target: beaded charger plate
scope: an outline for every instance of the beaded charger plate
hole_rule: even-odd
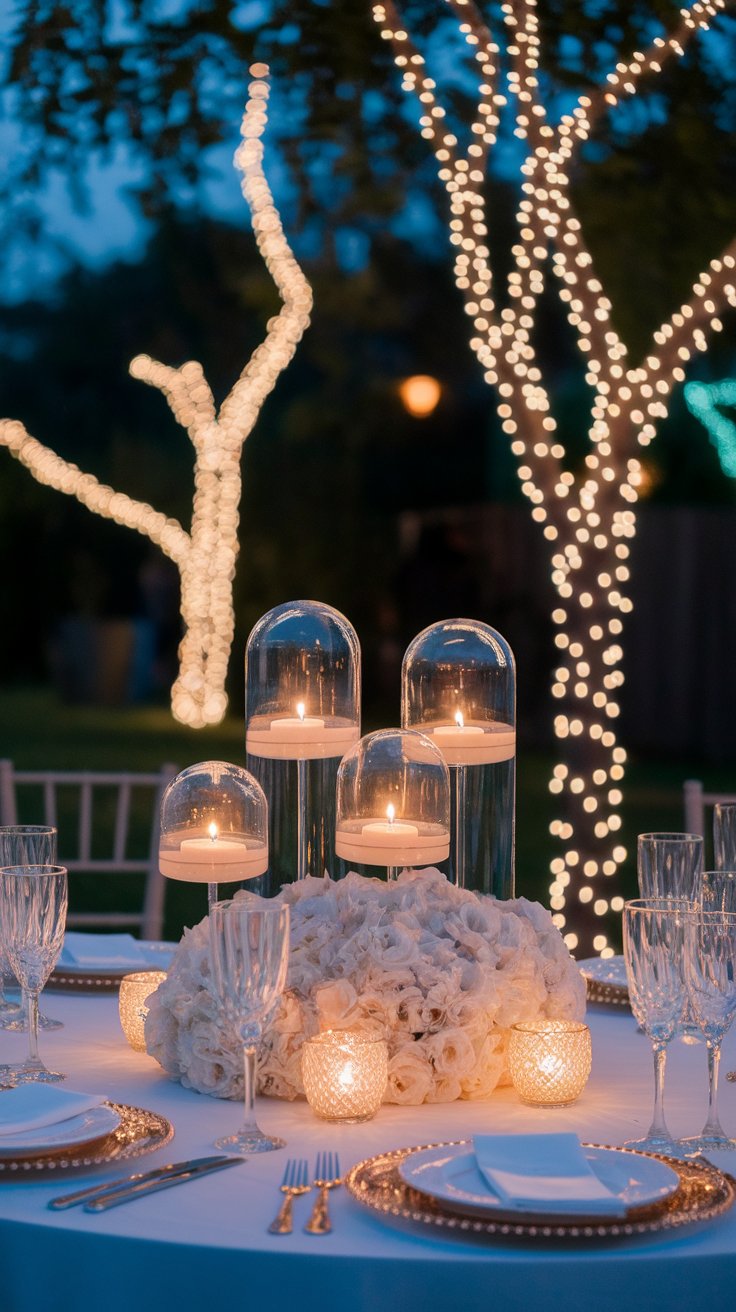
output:
[[[175,943],[147,941],[140,944],[143,960],[138,964],[130,963],[124,967],[92,968],[62,963],[57,965],[44,988],[60,991],[89,993],[108,992],[117,992],[122,979],[126,974],[154,970],[167,970],[177,946]]]
[[[173,1125],[164,1117],[151,1111],[130,1105],[110,1102],[103,1104],[119,1115],[119,1124],[109,1133],[82,1143],[62,1146],[44,1153],[32,1152],[3,1157],[0,1161],[0,1182],[80,1170],[128,1161],[152,1152],[170,1142],[174,1135]]]
[[[630,1005],[624,957],[619,955],[605,960],[599,957],[581,960],[577,964],[586,981],[588,1001],[594,1003],[605,1003],[626,1006]]]
[[[713,1219],[726,1211],[736,1199],[736,1182],[706,1161],[681,1161],[656,1154],[644,1154],[632,1149],[615,1149],[636,1156],[652,1157],[670,1167],[678,1177],[678,1187],[668,1196],[644,1206],[630,1207],[623,1218],[596,1218],[585,1222],[557,1217],[524,1219],[523,1214],[485,1216],[470,1208],[465,1212],[459,1204],[452,1206],[412,1188],[402,1179],[399,1168],[410,1155],[432,1148],[445,1148],[470,1141],[453,1141],[394,1150],[374,1156],[356,1165],[345,1178],[345,1186],[353,1198],[375,1211],[400,1219],[441,1228],[458,1234],[543,1239],[603,1239],[633,1236]],[[604,1150],[607,1145],[582,1145]]]

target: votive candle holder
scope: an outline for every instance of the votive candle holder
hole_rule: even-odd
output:
[[[519,1022],[511,1027],[508,1046],[508,1064],[512,1082],[522,1102],[536,1107],[562,1107],[573,1103],[583,1091],[590,1073],[592,1058],[591,1038],[588,1026],[582,1022],[560,1019],[543,1019],[535,1021]]]
[[[166,972],[158,971],[130,973],[121,980],[119,994],[119,1013],[121,1026],[129,1044],[136,1052],[146,1052],[144,1027],[149,1008],[147,1004],[149,998],[156,990],[166,977]]]
[[[329,1030],[306,1041],[302,1050],[302,1075],[307,1101],[316,1115],[326,1120],[356,1123],[372,1118],[381,1104],[386,1087],[388,1072],[388,1051],[386,1042],[378,1037],[348,1030],[339,1031]]]

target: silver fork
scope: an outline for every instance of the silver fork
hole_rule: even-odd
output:
[[[307,1192],[311,1189],[308,1179],[308,1164],[306,1159],[288,1159],[280,1188],[286,1196],[277,1215],[269,1227],[269,1232],[275,1234],[288,1234],[292,1232],[292,1210],[294,1197]]]
[[[319,1192],[309,1219],[305,1227],[305,1232],[312,1234],[326,1234],[332,1230],[328,1206],[328,1194],[331,1189],[341,1186],[342,1180],[340,1174],[338,1154],[330,1152],[319,1152],[317,1158],[313,1183]]]

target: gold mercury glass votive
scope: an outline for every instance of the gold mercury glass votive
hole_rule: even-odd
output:
[[[388,1069],[388,1051],[385,1041],[377,1037],[347,1030],[341,1031],[330,1030],[307,1040],[302,1048],[302,1075],[307,1101],[317,1116],[333,1121],[358,1122],[370,1119],[379,1108],[386,1088]]]
[[[521,1022],[511,1026],[508,1047],[508,1065],[513,1084],[522,1102],[532,1106],[562,1107],[574,1102],[585,1088],[591,1068],[592,1056],[590,1031],[583,1022],[557,1019],[545,1019],[537,1021]]]
[[[121,980],[119,994],[119,1011],[121,1026],[129,1044],[136,1052],[146,1052],[144,1025],[148,1011],[147,1000],[166,977],[166,972],[160,971],[130,973]]]

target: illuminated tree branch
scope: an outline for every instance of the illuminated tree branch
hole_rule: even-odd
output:
[[[498,398],[498,413],[516,459],[522,489],[550,547],[551,577],[559,598],[552,614],[558,658],[551,692],[560,706],[553,722],[562,756],[549,785],[562,802],[562,815],[550,826],[562,849],[552,862],[551,906],[568,944],[582,954],[612,955],[604,918],[623,907],[615,879],[626,852],[619,838],[625,754],[616,737],[625,617],[633,607],[628,596],[630,539],[634,538],[641,467],[637,452],[654,438],[673,387],[684,379],[687,362],[721,326],[720,314],[727,305],[736,306],[736,241],[700,275],[689,298],[656,333],[641,363],[631,366],[627,346],[611,322],[612,304],[597,273],[570,195],[573,166],[600,117],[683,53],[691,39],[726,7],[725,0],[701,0],[680,12],[677,28],[611,70],[599,87],[580,96],[574,109],[552,124],[539,87],[540,39],[535,0],[504,0],[501,6],[507,86],[499,89],[500,48],[472,0],[445,0],[483,74],[466,152],[446,127],[436,89],[391,0],[377,0],[372,13],[402,72],[405,88],[420,100],[422,135],[432,144],[448,197],[455,280],[472,323],[470,344]],[[580,474],[569,470],[534,342],[537,310],[550,267],[585,366],[585,378],[592,392],[588,450]],[[526,143],[512,269],[504,286],[495,287],[488,238],[489,217],[483,191],[486,155],[494,143],[507,92],[513,106],[514,136]]]
[[[179,651],[179,673],[172,690],[172,711],[176,718],[196,728],[221,721],[227,707],[225,680],[234,631],[232,587],[237,557],[242,448],[256,422],[263,403],[291,359],[309,322],[312,300],[310,288],[289,247],[263,171],[263,133],[267,123],[268,66],[254,64],[241,131],[242,142],[234,158],[241,173],[243,193],[250,210],[257,246],[282,298],[282,308],[269,322],[265,340],[258,346],[218,412],[201,366],[193,360],[176,369],[141,354],[129,365],[132,376],[162,391],[178,423],[188,432],[195,452],[193,512],[189,534],[177,521],[102,484],[31,437],[21,423],[11,420],[0,421],[0,441],[43,483],[71,495],[94,512],[138,531],[159,546],[178,566],[181,579],[181,608],[185,629]]]

